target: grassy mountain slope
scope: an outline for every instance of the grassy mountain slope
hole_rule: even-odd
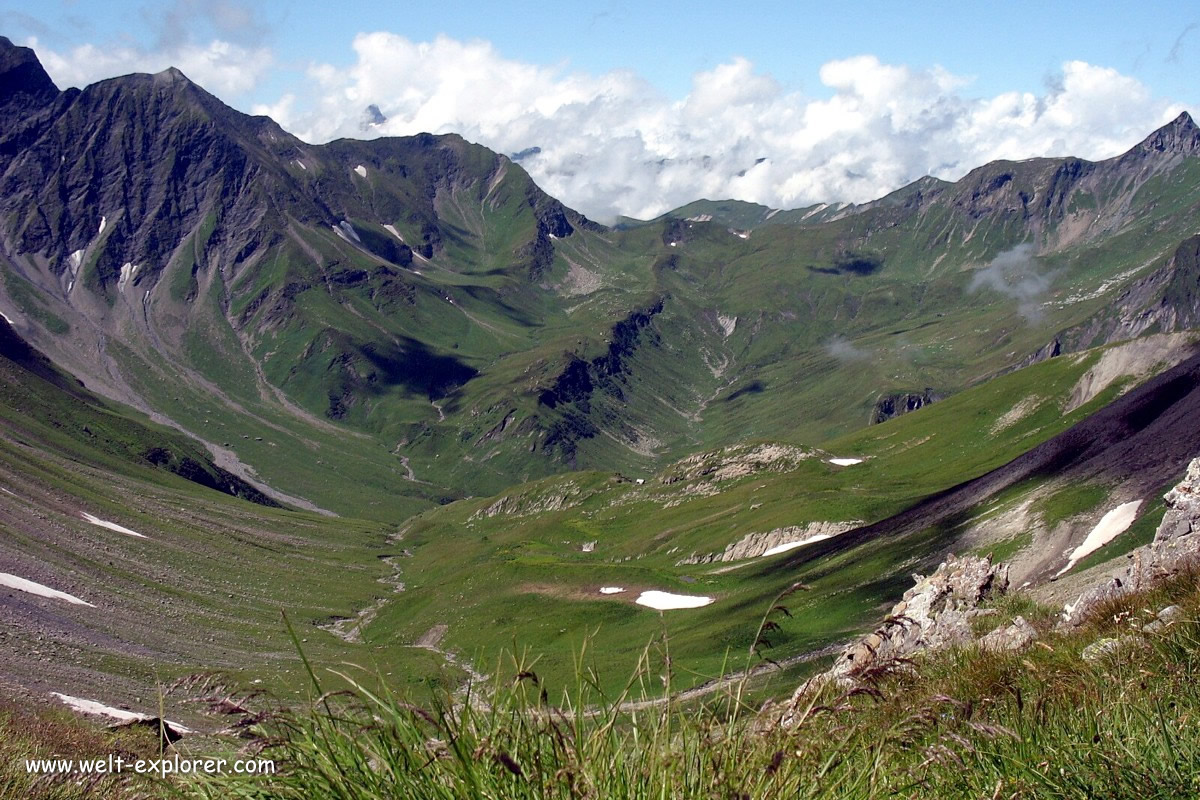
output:
[[[1200,312],[1188,286],[1190,222],[1199,206],[1197,128],[1186,114],[1120,158],[1094,163],[1058,158],[986,165],[953,184],[926,178],[873,203],[770,213],[748,204],[701,201],[657,221],[616,230],[596,225],[541,192],[517,163],[451,135],[306,145],[268,119],[238,114],[176,71],[119,78],[59,93],[29,51],[3,42],[2,78],[12,89],[0,104],[0,302],[23,335],[92,388],[188,431],[228,464],[318,508],[395,520],[423,508],[572,469],[655,470],[692,451],[761,436],[807,445],[945,395],[1042,355],[1188,326]]]
[[[285,509],[211,462],[203,448],[174,430],[153,424],[133,411],[98,399],[0,324],[0,572],[74,596],[84,604],[33,594],[5,583],[0,595],[6,621],[0,678],[45,698],[52,691],[156,713],[153,689],[201,669],[221,669],[283,689],[300,684],[301,664],[281,622],[280,611],[285,608],[297,626],[314,632],[313,655],[322,659],[369,656],[365,648],[317,629],[395,592],[392,567],[379,556],[388,546],[389,525]],[[419,681],[444,672],[441,662],[407,655],[403,680]],[[192,716],[195,710],[171,700],[172,718]],[[384,653],[378,664],[394,663]]]
[[[741,445],[694,456],[638,482],[617,473],[589,472],[545,479],[484,500],[466,501],[418,516],[404,526],[402,542],[414,555],[402,565],[409,580],[403,601],[384,608],[366,632],[381,643],[412,642],[435,630],[446,648],[467,656],[493,653],[517,639],[543,656],[539,672],[551,684],[571,673],[569,656],[590,633],[590,653],[602,673],[618,675],[662,626],[669,630],[682,685],[719,675],[726,653],[743,651],[771,597],[798,579],[815,588],[795,602],[796,621],[772,638],[779,658],[799,656],[840,640],[879,614],[907,586],[909,574],[934,566],[949,549],[1002,549],[1019,564],[1013,578],[1041,582],[1050,576],[1106,510],[1134,497],[1148,500],[1142,514],[1154,514],[1154,494],[1176,479],[1200,443],[1186,422],[1198,401],[1195,344],[1185,337],[1164,350],[1170,358],[1092,383],[1099,364],[1122,348],[1051,360],[977,386],[920,412],[825,443],[817,450],[769,443]],[[705,562],[733,544],[774,532],[773,545],[805,539],[809,524],[846,523],[864,528],[776,555]],[[717,598],[706,608],[660,614],[633,604],[640,592],[651,589]],[[1174,362],[1180,364],[1134,392],[1132,385]],[[861,463],[838,467],[832,457],[863,459]],[[603,594],[601,587],[621,587],[620,593]],[[998,525],[1002,515],[1021,515]],[[1097,389],[1080,396],[1080,385]]]

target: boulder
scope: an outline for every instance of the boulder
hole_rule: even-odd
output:
[[[981,649],[993,652],[1004,652],[1022,650],[1036,640],[1038,634],[1035,628],[1023,616],[1018,616],[1009,624],[998,628],[985,635],[979,642]]]

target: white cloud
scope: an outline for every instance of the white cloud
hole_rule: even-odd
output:
[[[40,46],[35,38],[27,43],[35,50],[47,72],[60,87],[74,86],[81,87],[109,77],[137,72],[159,72],[171,66],[177,67],[192,80],[212,92],[227,98],[252,91],[274,62],[270,49],[265,47],[247,47],[216,39],[203,43],[183,43],[164,49],[152,50],[131,46],[100,46],[85,44],[61,53]]]
[[[624,214],[646,218],[698,198],[739,198],[777,207],[796,207],[823,201],[866,201],[928,173],[952,180],[990,159],[1057,155],[1105,158],[1128,148],[1181,109],[1154,97],[1136,80],[1107,68],[1071,60],[1044,94],[1008,93],[984,99],[968,96],[969,80],[938,67],[924,69],[882,63],[870,54],[828,62],[819,72],[828,97],[810,97],[788,90],[741,58],[695,75],[689,95],[679,101],[665,97],[633,73],[586,74],[505,59],[486,41],[465,42],[442,36],[426,43],[389,33],[369,33],[354,38],[355,64],[343,70],[319,63],[309,68],[311,95],[290,96],[255,112],[276,114],[283,125],[309,141],[364,135],[360,124],[365,106],[375,103],[388,119],[370,135],[456,132],[506,154],[537,146],[542,151],[521,161],[545,190],[598,219]]]

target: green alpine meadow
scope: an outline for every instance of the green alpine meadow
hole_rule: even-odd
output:
[[[1038,157],[978,164],[954,181],[925,176],[872,200],[776,208],[739,199],[699,199],[652,218],[590,218],[543,190],[523,165],[539,153],[500,153],[453,132],[307,142],[267,116],[242,114],[174,67],[62,88],[49,75],[63,60],[0,37],[0,798],[595,798],[1182,798],[1200,796],[1200,131],[1186,111],[1112,158]],[[160,766],[101,770],[111,755]],[[387,122],[376,105],[361,130]]]

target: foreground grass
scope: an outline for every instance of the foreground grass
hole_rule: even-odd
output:
[[[632,712],[621,704],[650,690],[651,681],[670,681],[669,641],[651,644],[624,694],[607,698],[582,658],[571,704],[553,705],[539,684],[535,665],[518,657],[485,697],[439,695],[421,702],[366,688],[362,681],[355,691],[320,695],[306,712],[275,715],[259,728],[255,747],[279,760],[280,774],[265,779],[228,776],[182,786],[187,796],[259,798],[607,798],[758,797],[1170,798],[1200,795],[1200,600],[1194,576],[1110,607],[1084,631],[1067,636],[1048,634],[1023,654],[988,654],[969,648],[877,670],[866,683],[850,692],[827,686],[796,709],[800,722],[786,731],[767,724],[779,710],[749,708],[741,684],[697,706],[658,705]],[[1182,616],[1157,633],[1141,632],[1135,624],[1171,602],[1182,606]],[[1080,652],[1099,638],[1128,637],[1121,648],[1100,660],[1084,661]]]
[[[26,767],[26,760],[71,757],[96,758],[106,754],[120,755],[130,759],[159,757],[161,752],[158,734],[147,726],[135,726],[108,730],[82,724],[76,715],[63,709],[32,707],[7,699],[0,702],[0,797],[4,800],[73,800],[77,798],[146,796],[143,792],[150,791],[156,794],[162,790],[130,776],[95,774],[31,775]]]

